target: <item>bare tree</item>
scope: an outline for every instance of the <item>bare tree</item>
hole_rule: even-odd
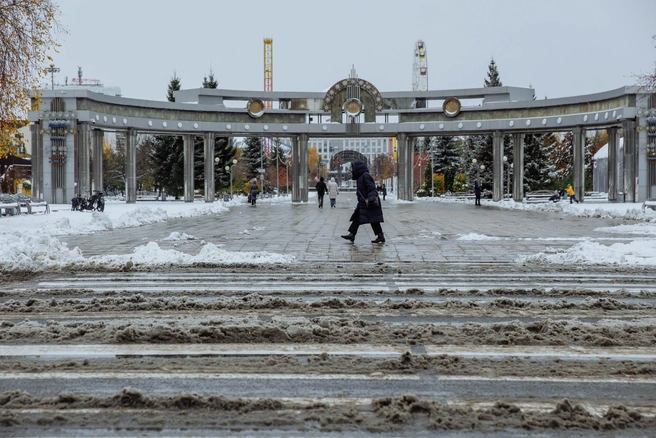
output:
[[[653,63],[654,70],[650,73],[646,74],[636,75],[637,85],[644,89],[652,91],[656,91],[656,62]],[[656,47],[656,34],[651,38],[654,42],[654,46]]]
[[[54,36],[59,30],[57,19],[58,7],[52,0],[0,0],[0,157],[11,151],[14,146],[14,140],[19,121],[24,119],[29,110],[38,106],[38,99],[30,103],[30,90],[38,88],[40,80],[47,72],[44,64],[53,60],[46,52],[58,46]]]

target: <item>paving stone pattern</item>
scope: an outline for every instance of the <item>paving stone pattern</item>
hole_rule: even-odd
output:
[[[342,193],[338,198],[337,208],[331,210],[327,197],[322,209],[318,209],[315,198],[306,203],[271,203],[261,202],[255,207],[245,204],[233,207],[226,213],[188,218],[179,218],[137,228],[115,230],[80,236],[69,236],[61,238],[71,247],[79,246],[85,256],[131,253],[136,247],[155,240],[161,248],[178,250],[191,254],[196,254],[206,242],[214,243],[229,251],[265,251],[294,255],[299,261],[316,262],[470,262],[505,263],[514,261],[519,255],[533,254],[550,249],[560,250],[568,248],[578,243],[577,238],[610,239],[619,236],[595,231],[597,227],[616,225],[628,222],[617,219],[584,218],[549,212],[523,211],[503,209],[490,202],[477,207],[472,203],[441,203],[425,202],[399,203],[383,202],[385,221],[383,225],[386,241],[384,245],[370,243],[375,237],[369,225],[362,225],[353,245],[339,236],[347,233],[348,221],[356,202],[354,194]],[[197,239],[189,241],[161,241],[175,231],[184,232]],[[474,233],[501,239],[495,240],[461,240],[459,236]],[[540,240],[539,238],[562,238],[570,240]]]

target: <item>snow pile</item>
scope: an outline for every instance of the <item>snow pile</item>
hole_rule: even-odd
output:
[[[161,240],[166,241],[179,241],[192,240],[196,240],[196,238],[195,237],[183,232],[182,233],[178,232],[172,232],[169,236]]]
[[[471,241],[486,240],[501,240],[501,238],[499,237],[490,236],[474,233],[470,233],[468,234],[459,234],[457,238],[457,240]]]
[[[654,241],[646,239],[644,240],[638,240],[627,243],[616,243],[608,246],[595,242],[589,241],[581,242],[570,248],[562,252],[550,253],[543,252],[533,255],[519,257],[516,261],[519,263],[549,263],[571,265],[579,264],[598,265],[656,266],[656,254]]]
[[[99,265],[112,270],[121,268],[125,266],[141,267],[180,266],[189,266],[195,264],[238,264],[245,263],[260,264],[293,263],[296,257],[265,252],[235,252],[225,251],[213,244],[209,243],[203,246],[197,255],[192,255],[172,249],[163,249],[155,242],[150,242],[135,249],[133,254],[121,255],[93,256],[77,266],[85,267],[92,265]]]
[[[18,231],[12,231],[0,234],[0,271],[39,271],[59,268],[63,266],[84,262],[85,260],[78,248],[71,250],[62,242],[46,233],[30,234]]]

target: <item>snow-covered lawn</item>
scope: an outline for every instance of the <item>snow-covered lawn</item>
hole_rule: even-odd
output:
[[[135,227],[165,221],[170,218],[189,217],[226,213],[230,207],[246,202],[244,197],[236,197],[228,202],[218,201],[211,203],[158,202],[130,204],[120,201],[107,200],[105,212],[72,212],[69,205],[51,205],[51,214],[24,215],[0,218],[0,272],[57,270],[67,267],[92,269],[96,266],[111,270],[136,265],[149,267],[178,265],[182,266],[197,263],[234,264],[291,263],[295,261],[293,256],[264,252],[233,252],[225,251],[210,243],[205,244],[198,255],[194,256],[178,251],[161,249],[155,241],[136,248],[133,254],[84,257],[77,248],[71,249],[56,236],[86,234],[107,230]],[[193,236],[172,233],[167,240],[191,240]],[[257,202],[290,202],[290,197],[261,199]]]
[[[635,239],[629,242],[605,245],[585,239],[565,251],[550,253],[542,252],[537,254],[520,257],[518,263],[534,262],[538,263],[615,265],[631,267],[638,266],[656,266],[656,211],[648,209],[643,210],[640,203],[606,203],[608,202],[570,204],[562,201],[557,203],[548,202],[531,204],[519,203],[509,200],[498,202],[483,200],[482,203],[502,208],[530,211],[544,211],[557,212],[562,214],[582,217],[615,218],[626,220],[640,221],[640,223],[628,225],[620,225],[613,227],[603,227],[595,230],[615,235],[624,235]],[[453,202],[460,203],[473,201],[444,198],[417,198],[417,202]],[[497,238],[473,233],[467,235],[459,236],[460,240],[489,240]]]

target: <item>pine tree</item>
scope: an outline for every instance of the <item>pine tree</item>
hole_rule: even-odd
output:
[[[465,145],[468,150],[466,154],[469,158],[466,164],[469,168],[468,172],[470,181],[473,181],[478,173],[477,166],[471,165],[471,160],[475,158],[477,161],[477,165],[485,165],[485,170],[480,172],[481,187],[485,189],[491,190],[493,185],[493,139],[491,135],[475,135],[468,138]],[[499,73],[494,59],[492,58],[488,67],[487,78],[484,79],[484,87],[497,87],[502,85]],[[508,134],[503,136],[503,148],[504,154],[512,163],[512,137]]]
[[[156,184],[159,185],[160,195],[163,189],[169,194],[173,195],[177,199],[183,191],[184,187],[184,166],[183,141],[181,137],[175,136],[158,135],[154,138],[152,151],[150,159],[154,169],[154,176]],[[175,72],[168,85],[167,100],[171,102],[176,101],[172,93],[181,89],[181,81]]]
[[[502,83],[500,77],[496,64],[493,58],[492,58],[490,63],[488,67],[487,79],[484,80],[484,87],[501,87]]]
[[[175,91],[179,91],[181,88],[181,80],[177,75],[175,71],[174,72],[169,84],[167,94],[167,100],[170,102],[175,102],[175,98],[173,92]]]
[[[462,164],[462,160],[456,143],[454,137],[431,137],[431,149],[433,152],[433,166],[435,174],[444,174],[445,190],[449,191],[453,191],[453,183],[456,175]]]
[[[267,162],[268,158],[264,154],[263,148],[264,146],[262,137],[248,137],[245,141],[245,147],[241,158],[246,164],[247,177],[250,179],[259,177],[259,173],[257,169],[263,167],[267,167]]]
[[[203,79],[202,88],[206,88],[215,89],[218,87],[218,81],[216,81],[214,76],[212,70],[210,69],[209,77],[204,77]]]
[[[526,134],[524,140],[524,152],[525,156],[524,173],[524,191],[542,190],[551,187],[555,173],[555,165],[552,161],[551,154],[551,148],[555,142],[555,138],[553,134]]]

